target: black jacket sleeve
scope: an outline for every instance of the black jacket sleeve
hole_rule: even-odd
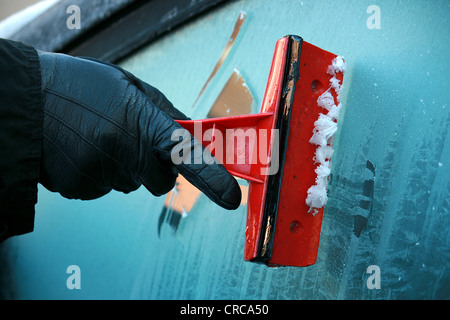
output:
[[[27,233],[33,231],[34,225],[34,207],[37,201],[37,185],[39,180],[43,114],[41,84],[41,75],[39,58],[35,49],[25,44],[8,40],[0,39],[0,175],[0,242],[12,236]]]

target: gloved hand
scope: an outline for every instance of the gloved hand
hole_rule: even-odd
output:
[[[44,109],[44,123],[40,183],[51,191],[58,192],[65,197],[85,200],[97,198],[111,191],[112,189],[126,193],[133,191],[143,185],[153,194],[157,196],[164,194],[171,190],[179,173],[217,204],[227,209],[237,209],[241,200],[241,191],[236,181],[221,164],[174,164],[171,159],[171,150],[180,142],[171,140],[172,131],[183,128],[172,119],[187,120],[186,116],[176,109],[161,92],[119,67],[99,61],[51,53],[39,52],[42,72]],[[202,146],[192,138],[191,149],[193,155],[193,148]]]

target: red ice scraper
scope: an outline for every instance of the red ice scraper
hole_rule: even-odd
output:
[[[339,100],[345,64],[342,58],[304,41],[301,37],[290,35],[277,41],[264,97],[260,113],[256,114],[177,122],[203,142],[207,134],[207,147],[223,164],[230,173],[249,182],[248,206],[244,256],[245,260],[265,264],[269,266],[308,266],[314,264],[317,257],[324,206],[326,202],[326,187],[330,166],[333,139],[340,107]]]

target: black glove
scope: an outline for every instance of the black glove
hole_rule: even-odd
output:
[[[40,183],[51,191],[58,192],[65,197],[86,200],[100,197],[113,189],[127,193],[137,189],[143,184],[151,193],[157,196],[164,194],[171,190],[179,173],[217,204],[227,209],[237,209],[241,200],[241,192],[238,183],[221,164],[174,164],[171,159],[171,151],[180,141],[171,141],[172,131],[183,128],[172,119],[187,120],[186,116],[175,108],[161,92],[119,67],[99,61],[51,53],[39,52],[42,72],[44,109],[44,123]],[[190,145],[192,153],[197,146],[204,149],[194,137]]]

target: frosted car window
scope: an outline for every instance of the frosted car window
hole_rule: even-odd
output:
[[[242,262],[242,255],[245,212],[243,208],[231,214],[223,212],[201,196],[191,215],[195,220],[180,226],[188,246],[183,256],[190,270],[188,279],[179,268],[161,271],[165,283],[170,287],[162,293],[166,298],[177,283],[183,286],[176,290],[178,297],[248,298],[395,298],[446,296],[441,275],[449,260],[439,253],[447,245],[438,237],[448,232],[448,171],[443,170],[448,153],[448,94],[442,89],[447,77],[438,66],[443,63],[438,56],[449,48],[445,41],[430,41],[441,37],[423,24],[430,19],[446,20],[436,7],[416,8],[412,11],[426,10],[427,14],[424,20],[411,11],[404,11],[401,17],[393,16],[397,4],[385,2],[379,4],[384,20],[380,29],[369,29],[364,18],[370,18],[365,5],[340,7],[332,3],[318,5],[306,1],[289,3],[289,9],[266,8],[264,3],[239,2],[194,23],[189,28],[171,36],[126,61],[123,65],[134,70],[172,97],[175,105],[194,118],[204,118],[233,69],[237,66],[245,78],[259,108],[264,90],[275,40],[289,32],[298,32],[302,37],[323,48],[344,56],[348,65],[341,99],[343,108],[336,138],[328,201],[324,217],[318,263],[305,269],[281,268],[275,270]],[[239,10],[247,12],[247,18],[231,53],[195,108],[190,110],[191,103],[216,59]],[[369,289],[365,282],[371,276],[370,265],[379,265],[381,273],[381,289]],[[414,37],[405,34],[399,22],[415,20]],[[435,289],[417,290],[425,284],[422,275],[437,285]],[[343,9],[347,22],[333,22]],[[143,285],[154,298],[155,287]],[[289,14],[290,9],[300,14]],[[179,233],[177,240],[184,242]],[[449,9],[441,2],[445,12]],[[183,71],[176,74],[175,67]],[[200,261],[190,261],[194,257]]]
[[[237,67],[254,99],[251,112],[256,113],[261,105],[276,40],[288,34],[297,34],[313,44],[344,57],[347,64],[338,130],[336,134],[327,205],[324,214],[318,259],[315,265],[305,268],[272,268],[243,261],[246,205],[233,212],[222,210],[200,193],[186,218],[179,219],[175,233],[170,223],[159,223],[167,197],[154,197],[143,188],[127,195],[115,191],[98,200],[87,202],[67,200],[40,187],[35,232],[11,241],[13,280],[20,297],[27,298],[256,299],[444,299],[449,297],[449,193],[450,169],[448,69],[450,64],[447,58],[450,48],[446,32],[439,32],[436,26],[448,26],[449,7],[447,1],[402,3],[393,1],[377,1],[378,11],[368,10],[369,3],[303,0],[282,2],[241,0],[228,3],[173,31],[123,61],[119,64],[162,91],[177,108],[192,118],[205,118],[233,72]],[[197,96],[220,56],[241,10],[246,13],[246,18],[229,54],[193,108]],[[77,264],[81,271],[81,290],[68,290],[66,268]]]

